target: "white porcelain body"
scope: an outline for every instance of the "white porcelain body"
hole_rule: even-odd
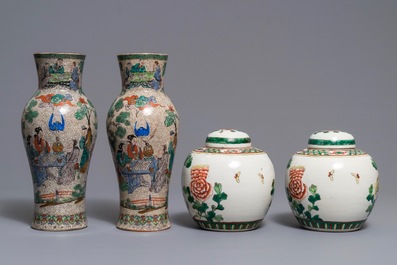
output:
[[[212,199],[216,192],[214,189],[216,183],[220,183],[222,188],[222,192],[227,194],[227,198],[221,202],[224,208],[222,211],[216,210],[216,215],[221,215],[224,220],[208,222],[205,217],[198,216],[198,212],[189,201],[188,196],[184,191],[184,197],[190,213],[194,220],[203,228],[211,230],[228,231],[238,231],[255,229],[266,215],[271,203],[274,190],[274,184],[275,174],[273,165],[267,154],[263,152],[250,154],[233,154],[207,153],[203,152],[199,149],[191,153],[191,164],[188,168],[185,162],[182,173],[182,185],[185,191],[186,187],[190,187],[192,181],[191,172],[192,168],[196,167],[205,166],[208,168],[208,175],[205,181],[210,184],[211,189],[209,196],[204,200],[200,200],[209,206],[208,212],[212,207],[218,204]],[[194,196],[192,191],[193,198],[199,202]]]
[[[347,155],[308,155],[296,153],[292,158],[287,169],[286,180],[286,188],[292,210],[301,225],[308,229],[330,231],[350,231],[359,229],[367,218],[371,211],[377,195],[378,187],[378,172],[375,163],[369,154]],[[292,170],[300,168],[304,170],[300,184],[298,179],[294,182]],[[318,216],[320,220],[312,220],[304,213],[314,206],[319,207],[309,211],[311,217]],[[316,200],[314,204],[308,200],[310,196],[315,196],[316,192],[319,196],[320,200]],[[298,210],[300,203],[304,208],[303,213]],[[295,192],[290,190],[295,188]]]

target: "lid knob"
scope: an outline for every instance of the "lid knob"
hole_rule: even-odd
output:
[[[206,146],[208,147],[227,148],[237,148],[250,147],[251,145],[251,139],[248,134],[247,134],[243,132],[232,129],[222,129],[209,133],[206,139]]]
[[[326,130],[322,131],[319,131],[312,134],[309,139],[308,144],[308,148],[332,148],[336,149],[345,148],[355,148],[355,140],[353,136],[351,134],[337,130]]]

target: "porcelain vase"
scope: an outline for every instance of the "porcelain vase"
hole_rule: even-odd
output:
[[[87,226],[85,207],[85,193],[88,170],[97,132],[97,118],[95,108],[82,91],[82,74],[85,55],[73,53],[38,53],[34,55],[38,74],[39,84],[38,90],[29,101],[23,111],[22,118],[22,133],[33,180],[34,194],[34,213],[32,228],[40,230],[56,231],[80,229]]]
[[[275,173],[272,162],[265,152],[257,148],[251,146],[251,139],[246,133],[229,129],[222,129],[211,133],[207,136],[205,147],[196,149],[186,158],[182,172],[182,186],[185,202],[192,218],[201,228],[217,231],[245,231],[254,229],[258,227],[268,211],[272,201],[274,190]]]
[[[377,165],[370,155],[361,150],[355,148],[355,139],[351,134],[336,130],[327,130],[313,133],[310,137],[308,148],[294,154],[288,163],[286,177],[286,192],[291,209],[300,225],[311,230],[336,232],[353,231],[360,229],[372,211],[378,194],[379,180]]]
[[[167,55],[154,53],[132,53],[118,55],[119,64],[122,81],[122,88],[121,93],[115,100],[108,113],[107,124],[108,137],[118,180],[120,193],[120,212],[117,227],[124,230],[139,231],[156,231],[168,229],[170,225],[168,211],[168,190],[177,141],[179,120],[178,115],[172,102],[164,92],[164,74],[167,63]]]

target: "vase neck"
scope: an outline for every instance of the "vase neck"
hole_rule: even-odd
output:
[[[167,60],[168,55],[162,54],[144,54],[124,54],[118,55],[119,64],[122,81],[122,89],[127,90],[140,87],[153,89],[157,91],[164,91],[164,82],[163,77],[165,72]]]
[[[82,91],[82,75],[84,63],[85,55],[81,54],[69,53],[38,53],[34,55],[38,76],[39,85],[39,89],[42,90],[51,88],[56,87],[78,91],[76,90]]]

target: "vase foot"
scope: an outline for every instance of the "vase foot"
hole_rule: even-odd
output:
[[[116,227],[122,230],[132,231],[139,232],[150,232],[161,231],[166,230],[170,228],[170,224],[168,216],[168,213],[166,213],[155,215],[143,215],[125,214],[121,213],[118,221]]]
[[[36,230],[47,231],[66,231],[82,229],[87,227],[86,213],[82,211],[81,213],[65,215],[51,214],[47,214],[35,213],[31,227]]]
[[[248,231],[256,229],[258,227],[262,220],[258,220],[246,222],[211,222],[194,219],[195,222],[202,228],[207,230],[216,231],[231,231],[235,232],[244,231]]]
[[[347,232],[356,231],[360,229],[362,227],[366,220],[356,221],[344,222],[322,221],[316,221],[298,218],[297,219],[298,221],[301,226],[306,229],[311,230],[325,232]]]

